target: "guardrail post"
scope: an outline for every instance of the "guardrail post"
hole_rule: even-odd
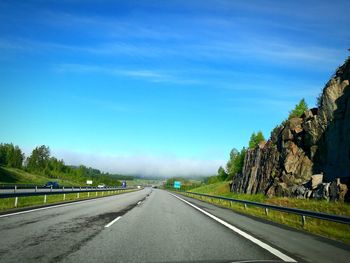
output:
[[[265,215],[268,216],[268,208],[265,208]]]
[[[80,192],[81,191],[81,187],[79,187]]]
[[[65,187],[63,185],[62,190],[63,191],[65,191]]]
[[[37,186],[35,186],[35,192],[37,192]]]
[[[66,198],[66,194],[63,194],[63,200],[64,202]]]
[[[72,185],[72,191],[74,191],[74,187]]]
[[[244,203],[244,208],[247,209],[247,205],[245,204]]]
[[[16,193],[17,188],[16,184],[14,187],[14,193]]]
[[[16,209],[18,202],[18,197],[15,197],[15,202],[14,206]]]
[[[301,217],[302,227],[304,228],[306,224],[306,218],[303,214]]]
[[[47,201],[47,195],[45,193],[44,198],[44,205]]]
[[[51,184],[50,189],[50,191],[51,193],[53,188]]]

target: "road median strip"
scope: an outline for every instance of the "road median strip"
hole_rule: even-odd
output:
[[[0,215],[2,217],[13,214],[17,214],[26,213],[27,211],[47,209],[53,207],[55,207],[91,201],[101,198],[115,196],[121,194],[127,193],[140,190],[135,188],[136,189],[131,189],[120,192],[112,192],[103,194],[103,192],[96,192],[96,194],[86,193],[80,193],[79,197],[76,193],[63,194],[51,195],[46,197],[43,194],[42,196],[37,196],[21,197],[19,201],[14,198],[0,198],[0,211],[5,214]],[[18,207],[13,206],[14,202]],[[43,203],[42,199],[43,197],[44,196],[44,201]]]

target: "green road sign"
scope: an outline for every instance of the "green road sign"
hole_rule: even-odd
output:
[[[174,188],[179,189],[180,189],[181,185],[181,182],[179,181],[174,181]]]

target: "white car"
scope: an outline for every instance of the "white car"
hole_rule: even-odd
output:
[[[104,184],[100,184],[96,187],[99,188],[105,188],[107,186]]]

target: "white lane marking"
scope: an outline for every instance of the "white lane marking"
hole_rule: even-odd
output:
[[[108,228],[109,227],[121,218],[121,216],[119,216],[112,221],[106,225],[105,224],[105,228]]]
[[[28,210],[19,212],[12,213],[8,214],[0,215],[0,218],[12,216],[22,214],[38,211],[43,210],[60,207],[72,205],[84,203],[89,202],[96,201],[107,198],[111,198],[119,196],[120,195],[112,195],[114,196],[109,196],[97,198],[86,200],[74,202],[69,203],[65,204],[56,205],[45,207]],[[127,194],[126,192],[125,194]]]
[[[198,207],[178,196],[171,193],[170,194],[201,212],[230,229],[238,234],[251,241],[257,245],[263,248],[281,259],[286,262],[297,262],[297,261],[288,256],[284,254],[278,250],[261,241],[245,232],[232,225],[221,219],[213,215]]]

